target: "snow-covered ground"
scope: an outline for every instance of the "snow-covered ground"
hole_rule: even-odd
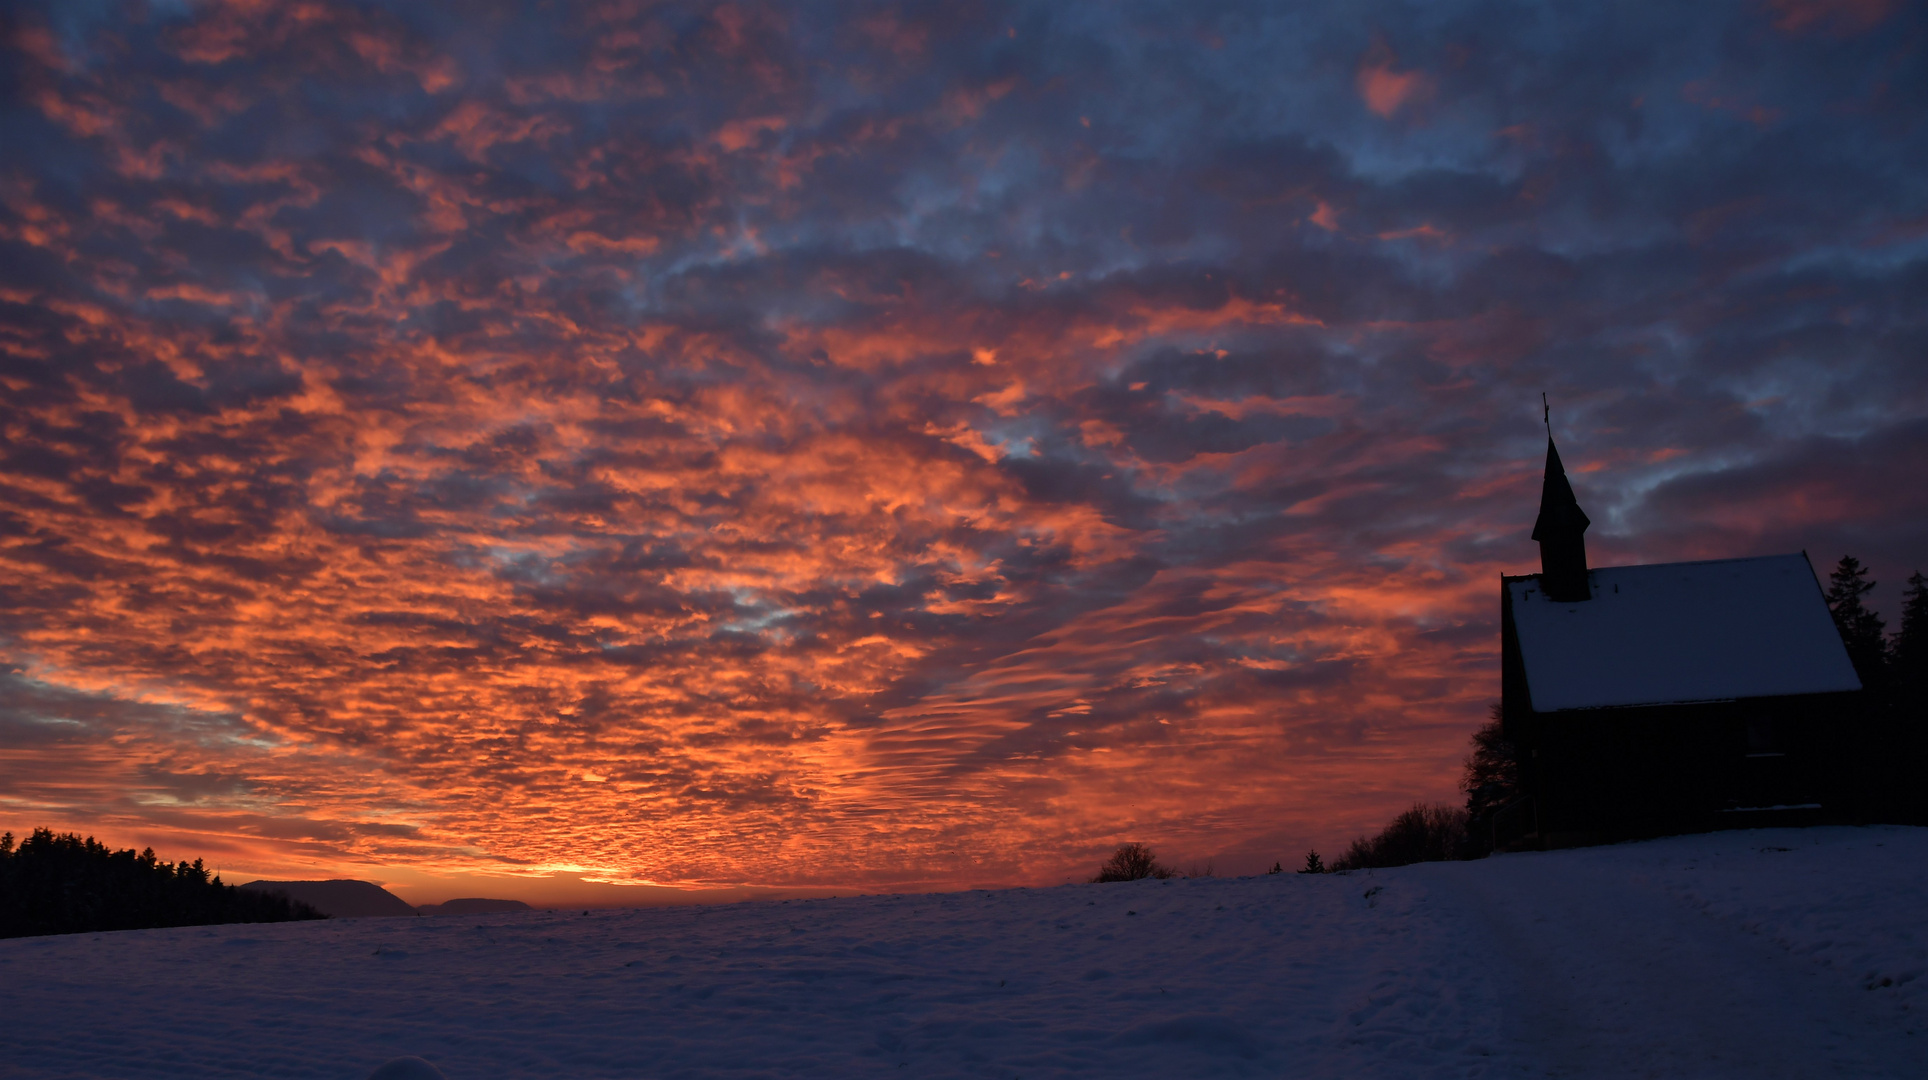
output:
[[[507,1077],[985,1076],[1638,1077],[1928,1077],[1928,829],[1883,827],[1738,832],[1347,875],[1210,879],[715,906],[195,928],[0,941],[0,1071],[11,1077],[263,1076],[361,1079],[386,1059],[417,1053],[455,1080]]]

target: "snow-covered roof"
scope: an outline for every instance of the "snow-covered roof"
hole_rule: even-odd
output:
[[[1683,702],[1856,690],[1861,687],[1805,554],[1594,569],[1589,572],[1593,600],[1581,602],[1550,602],[1532,577],[1506,581],[1533,710],[1538,711]]]

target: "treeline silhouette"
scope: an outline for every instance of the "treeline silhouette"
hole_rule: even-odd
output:
[[[204,867],[202,861],[170,863],[157,858],[151,849],[114,851],[92,838],[41,828],[16,845],[12,832],[0,834],[0,938],[223,923],[270,922],[325,918],[313,908],[277,895],[244,890],[225,884]]]
[[[1909,578],[1904,592],[1900,626],[1891,636],[1885,632],[1885,620],[1865,604],[1864,598],[1878,583],[1867,578],[1870,571],[1852,556],[1844,556],[1830,575],[1826,600],[1854,667],[1867,689],[1892,698],[1896,690],[1919,703],[1928,682],[1928,579],[1918,570]]]
[[[1920,777],[1928,765],[1928,579],[1918,570],[1910,576],[1903,592],[1899,628],[1887,633],[1885,620],[1864,601],[1875,586],[1868,569],[1852,556],[1844,556],[1830,575],[1825,597],[1849,656],[1864,687],[1863,718],[1853,756],[1862,763],[1859,783],[1867,794],[1860,812],[1870,818],[1908,824],[1928,824],[1928,788]]]
[[[1844,556],[1830,574],[1826,600],[1849,657],[1863,683],[1865,730],[1857,756],[1866,764],[1865,786],[1877,793],[1862,809],[1875,818],[1928,825],[1928,784],[1920,783],[1920,772],[1928,763],[1928,579],[1918,570],[1906,581],[1899,627],[1891,634],[1880,615],[1866,606],[1864,597],[1876,587],[1867,568],[1852,556]],[[1499,704],[1492,705],[1488,721],[1471,735],[1472,751],[1464,763],[1460,787],[1467,800],[1463,807],[1414,804],[1374,837],[1355,839],[1343,855],[1324,866],[1317,852],[1309,852],[1302,874],[1398,866],[1419,862],[1479,858],[1491,853],[1492,818],[1523,794],[1519,753],[1502,731]]]
[[[1490,853],[1491,817],[1523,794],[1520,757],[1514,745],[1503,734],[1498,703],[1490,707],[1489,720],[1471,735],[1472,751],[1464,761],[1460,787],[1467,800],[1463,807],[1416,803],[1396,816],[1377,836],[1355,838],[1344,853],[1326,865],[1316,850],[1308,852],[1301,873],[1321,873],[1401,866],[1419,862],[1481,858]]]
[[[1382,832],[1370,839],[1361,837],[1354,840],[1343,855],[1333,861],[1330,869],[1337,871],[1399,866],[1428,861],[1444,861],[1471,857],[1468,842],[1467,813],[1461,808],[1439,805],[1416,804],[1398,815]]]

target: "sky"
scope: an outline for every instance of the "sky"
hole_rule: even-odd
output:
[[[1891,620],[1904,577],[1928,566],[1928,9],[1897,2],[859,4],[112,2],[0,4],[0,828],[69,828],[252,877],[367,877],[419,901],[482,894],[565,901],[1048,884],[1089,876],[1116,843],[1145,841],[1176,866],[1245,874],[1340,846],[1417,800],[1453,802],[1469,736],[1498,695],[1498,575],[1536,571],[1543,393],[1601,565],[1807,551],[1822,575],[1845,553],[1869,563]]]

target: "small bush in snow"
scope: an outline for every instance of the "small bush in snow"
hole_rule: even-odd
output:
[[[1157,862],[1151,849],[1142,843],[1127,843],[1119,846],[1101,867],[1097,876],[1092,881],[1099,882],[1129,881],[1150,878],[1166,879],[1176,876],[1175,871]]]

